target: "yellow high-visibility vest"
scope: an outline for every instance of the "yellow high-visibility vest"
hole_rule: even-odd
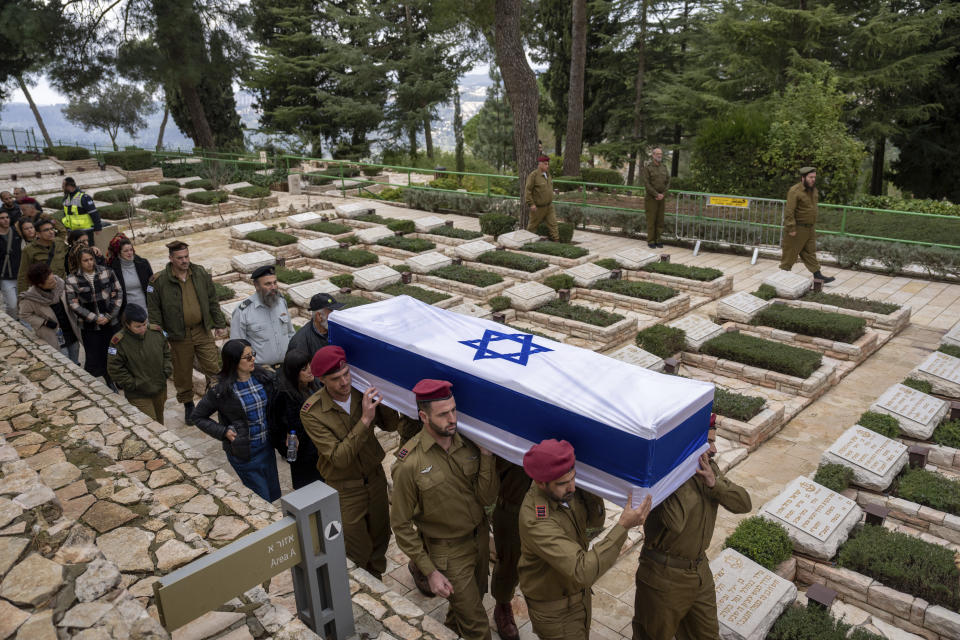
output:
[[[79,229],[91,229],[94,225],[92,218],[88,213],[81,213],[79,208],[84,192],[77,190],[70,198],[64,197],[63,202],[63,209],[64,215],[61,222],[68,230]]]

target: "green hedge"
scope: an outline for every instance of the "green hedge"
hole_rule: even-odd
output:
[[[306,229],[331,235],[340,235],[352,231],[353,227],[343,224],[326,221],[322,221],[305,226]]]
[[[237,296],[233,289],[218,282],[214,282],[215,294],[218,301],[224,301],[232,299]]]
[[[898,421],[892,416],[877,412],[867,411],[862,414],[856,423],[863,427],[892,439],[898,438],[900,434],[900,429]]]
[[[498,274],[487,271],[471,268],[461,265],[450,265],[431,271],[428,275],[473,285],[483,288],[503,282],[503,278]]]
[[[896,493],[901,498],[954,515],[960,515],[960,481],[954,480],[937,473],[920,468],[907,468],[899,478]]]
[[[685,349],[685,330],[658,324],[639,331],[635,339],[637,346],[661,358],[669,358]]]
[[[62,207],[63,196],[54,196],[45,199],[42,205],[46,208],[51,208],[58,209]]]
[[[754,516],[742,520],[736,528],[724,542],[724,547],[734,549],[762,566],[772,571],[781,563],[789,559],[792,554],[793,546],[784,528],[759,516]]]
[[[608,279],[599,281],[593,285],[594,289],[615,293],[626,296],[660,302],[670,299],[676,295],[676,291],[668,287],[654,283],[638,281],[616,280]]]
[[[563,273],[549,276],[543,279],[543,283],[555,290],[567,289],[571,289],[576,286],[575,279],[568,274],[564,274]]]
[[[402,233],[412,233],[416,231],[415,222],[412,220],[401,219],[403,220],[390,220],[386,225],[389,230]]]
[[[416,253],[432,250],[437,246],[434,243],[428,240],[420,238],[412,238],[401,236],[394,236],[381,239],[376,243],[379,245]]]
[[[124,220],[131,216],[135,215],[134,207],[127,202],[122,202],[104,206],[98,208],[101,218],[113,221],[120,220]]]
[[[155,185],[149,185],[141,188],[139,193],[144,194],[158,196],[166,196],[179,194],[180,188],[172,185],[160,184]]]
[[[741,421],[747,422],[761,412],[766,404],[766,400],[761,397],[748,396],[730,391],[720,387],[716,387],[714,396],[713,411],[719,415]]]
[[[954,554],[952,550],[920,539],[911,535],[889,531],[882,526],[866,525],[839,548],[837,560],[839,566],[862,573],[880,582],[885,586],[921,598],[933,604],[939,604],[954,611],[960,610],[960,571],[954,564]]]
[[[50,155],[54,156],[59,160],[65,161],[82,160],[90,158],[90,153],[88,149],[82,147],[62,145],[62,146],[45,147],[43,151],[45,155]]]
[[[588,255],[589,251],[585,248],[549,241],[541,241],[524,244],[521,250],[531,252],[572,259],[579,258]]]
[[[271,229],[248,232],[244,237],[248,240],[276,247],[285,246],[296,243],[297,239],[295,236]]]
[[[903,380],[901,384],[926,394],[931,394],[933,390],[932,384],[928,381],[910,377]]]
[[[93,196],[95,200],[100,201],[113,203],[120,202],[128,202],[136,193],[131,189],[109,189],[97,192]]]
[[[657,262],[645,265],[642,270],[649,272],[662,274],[700,281],[711,281],[723,276],[723,272],[717,269],[709,268],[695,267],[676,263],[662,262]]]
[[[624,185],[624,176],[618,170],[603,168],[582,168],[579,180],[583,182],[601,183],[612,185]]]
[[[754,296],[767,301],[777,298],[777,294],[776,290],[773,286],[766,284],[762,284],[756,291],[752,292]]]
[[[349,249],[331,248],[323,251],[318,254],[319,259],[325,260],[352,267],[360,267],[372,264],[377,263],[379,259],[377,255],[369,251],[357,249]]]
[[[805,308],[797,308],[782,304],[773,304],[758,312],[752,319],[751,324],[771,327],[794,333],[848,343],[852,343],[864,335],[866,327],[866,319],[832,312],[828,312]]]
[[[559,242],[564,243],[570,243],[575,229],[574,225],[572,223],[564,222],[559,222],[557,226]],[[546,223],[540,223],[540,224],[535,231],[538,235],[549,237],[549,229]]]
[[[960,216],[960,204],[956,204],[943,200],[907,198],[891,196],[862,195],[855,198],[850,204],[857,207],[935,214]]]
[[[881,302],[865,298],[854,297],[841,294],[829,293],[821,291],[817,292],[810,290],[800,299],[807,301],[830,305],[852,310],[872,312],[878,314],[887,315],[898,311],[901,307],[895,304]]]
[[[499,266],[531,273],[534,273],[550,266],[548,262],[531,257],[506,251],[489,251],[478,256],[477,261],[486,264]]]
[[[502,234],[512,231],[516,228],[518,222],[516,218],[507,214],[497,213],[485,213],[479,217],[479,222],[482,233],[487,235],[491,235],[495,238]]]
[[[397,219],[392,218],[386,218],[379,215],[375,213],[368,213],[356,217],[355,220],[359,221],[372,223],[379,224],[386,224]]]
[[[621,265],[616,259],[612,258],[604,258],[594,261],[594,264],[610,270],[622,269]]]
[[[934,431],[931,439],[937,444],[954,448],[960,449],[960,420],[955,420],[951,421],[946,421],[940,424]]]
[[[396,283],[382,288],[378,291],[393,296],[406,295],[421,301],[427,304],[432,304],[452,297],[448,294],[426,289],[418,286],[400,283]]]
[[[125,150],[127,151],[108,152],[103,155],[103,160],[107,165],[116,166],[127,171],[132,171],[149,169],[153,164],[153,153],[147,150]]]
[[[141,202],[136,206],[139,208],[154,211],[172,211],[181,208],[182,204],[180,197],[177,195],[170,195],[149,199]]]
[[[499,312],[511,308],[512,302],[510,298],[506,296],[496,296],[490,299],[488,303],[493,312]]]
[[[199,189],[212,190],[214,186],[212,181],[208,179],[196,179],[187,182],[183,184],[183,187],[189,189]]]
[[[474,240],[480,238],[485,234],[481,232],[445,226],[445,225],[427,232],[431,235],[435,235],[466,240]]]
[[[819,465],[813,480],[817,483],[835,492],[840,493],[848,488],[853,478],[853,470],[846,466],[840,464],[828,463]]]
[[[271,190],[263,186],[253,185],[237,188],[232,191],[233,195],[243,198],[247,198],[251,199],[258,198],[265,198],[271,196]]]
[[[734,332],[726,332],[708,341],[701,346],[700,351],[705,354],[801,378],[807,378],[821,366],[822,355],[812,351]]]
[[[560,301],[555,300],[535,309],[535,311],[600,327],[606,327],[625,319],[622,315]]]
[[[861,627],[854,628],[849,624],[835,618],[831,615],[829,611],[818,607],[795,604],[788,607],[775,623],[767,635],[765,640],[885,640],[885,637],[870,632]]]
[[[303,174],[303,176],[309,184],[316,186],[321,186],[329,184],[333,182],[334,178],[321,172],[308,172],[310,173]]]
[[[186,199],[191,202],[203,205],[211,205],[219,203],[227,202],[228,196],[227,192],[223,191],[201,191],[191,193],[186,196]]]
[[[354,284],[354,276],[351,274],[338,274],[328,278],[331,283],[341,288],[353,288]]]
[[[276,276],[278,281],[282,283],[291,285],[313,279],[315,275],[310,271],[304,270],[292,269],[282,266],[278,266],[276,269]]]
[[[954,357],[960,358],[960,346],[948,344],[942,344],[938,347],[938,351]]]
[[[176,186],[180,189],[180,184],[178,180],[168,179],[170,180],[162,180],[158,181],[158,184],[164,184],[169,185]]]
[[[403,273],[411,271],[410,267],[405,264],[394,264],[389,267],[398,272]]]

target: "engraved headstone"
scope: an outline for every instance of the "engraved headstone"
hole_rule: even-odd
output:
[[[689,349],[696,351],[707,341],[722,334],[724,328],[704,317],[696,315],[690,315],[671,322],[668,326],[684,330],[686,335],[686,344]]]
[[[609,279],[611,271],[592,262],[588,262],[565,270],[564,273],[573,277],[577,286],[589,288],[601,280]]]
[[[942,344],[947,344],[955,346],[960,346],[960,322],[958,322],[945,334],[942,340]]]
[[[638,270],[646,265],[660,260],[660,254],[638,247],[625,249],[618,252],[613,256],[615,260],[625,268],[634,270]]]
[[[225,185],[221,188],[224,190],[233,191],[239,188],[253,186],[251,183],[244,181]]]
[[[260,222],[249,222],[236,225],[230,227],[231,236],[235,238],[244,238],[249,232],[267,230],[267,226]]]
[[[320,238],[300,238],[297,243],[297,248],[300,253],[305,256],[315,258],[324,250],[338,247],[339,243],[331,237],[322,237]]]
[[[372,265],[354,272],[354,283],[361,288],[372,291],[401,281],[401,274],[392,268],[382,264]]]
[[[444,219],[436,216],[428,216],[414,220],[416,232],[425,233],[444,225],[445,223]]]
[[[470,303],[463,303],[449,308],[448,311],[458,313],[472,317],[486,319],[490,319],[492,316],[492,310],[488,308],[483,307]]]
[[[538,282],[531,281],[514,285],[506,290],[504,294],[511,299],[511,306],[515,309],[525,311],[529,311],[534,309],[558,298],[558,293],[550,287]]]
[[[251,273],[259,267],[264,266],[272,265],[276,263],[276,258],[271,254],[263,250],[236,255],[231,258],[231,264],[235,270],[244,273]]]
[[[482,254],[496,249],[496,246],[483,240],[477,240],[461,244],[455,247],[454,251],[457,256],[468,261],[474,261]]]
[[[539,235],[525,230],[518,230],[503,234],[497,238],[497,242],[504,247],[512,249],[519,249],[525,244],[539,240]]]
[[[960,358],[955,357],[938,351],[932,353],[911,373],[911,377],[931,382],[933,393],[953,398],[960,398]]]
[[[908,462],[907,445],[855,424],[842,434],[821,457],[821,463],[840,464],[853,470],[853,484],[878,491],[885,491]]]
[[[180,194],[183,198],[192,193],[202,192],[207,190],[200,188],[192,188],[188,189],[184,188],[180,188]]]
[[[300,195],[302,194],[302,186],[301,175],[298,173],[292,173],[288,175],[288,191],[291,196]]]
[[[448,266],[452,264],[451,258],[439,252],[434,251],[429,253],[419,254],[408,258],[405,262],[415,274],[426,274],[433,270]]]
[[[319,214],[315,212],[304,212],[306,213],[295,214],[287,217],[287,222],[290,227],[295,228],[304,228],[309,225],[321,222],[323,217]]]
[[[294,303],[299,307],[308,308],[310,300],[315,294],[324,293],[334,295],[339,291],[339,287],[326,280],[315,280],[296,285],[289,288],[287,292]]]
[[[802,476],[791,481],[783,491],[760,508],[759,515],[784,527],[796,550],[824,560],[833,558],[838,548],[847,538],[851,530],[861,519],[862,511],[855,502]]]
[[[380,240],[394,236],[394,232],[384,226],[377,226],[358,230],[355,235],[359,242],[366,244],[374,244]]]
[[[904,434],[911,437],[923,440],[929,439],[936,428],[949,411],[949,402],[931,396],[901,384],[895,384],[884,392],[869,409],[872,411],[887,414],[896,418]]]
[[[812,287],[813,281],[812,276],[805,276],[800,274],[782,270],[777,270],[763,280],[763,284],[769,285],[775,289],[778,297],[789,299],[795,299],[799,298],[803,295]]]
[[[743,323],[750,323],[754,316],[760,311],[771,305],[772,301],[764,300],[747,292],[737,292],[718,301],[716,312],[718,318],[722,320],[730,320]]]
[[[661,358],[640,348],[635,345],[627,345],[608,355],[615,359],[647,369],[659,372],[663,370],[665,361]]]
[[[786,608],[795,601],[798,587],[731,548],[726,548],[710,563],[715,585],[718,617],[720,625],[720,637],[724,640],[763,640],[776,620]]]
[[[176,179],[179,184],[183,185],[189,182],[190,182],[202,179],[198,176],[191,176],[189,177],[185,177]]]
[[[334,209],[339,217],[348,218],[355,218],[363,215],[375,213],[374,208],[365,203],[354,202],[335,206]]]

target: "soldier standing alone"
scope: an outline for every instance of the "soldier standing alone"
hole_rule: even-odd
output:
[[[128,401],[157,422],[164,424],[163,410],[167,395],[167,380],[173,371],[170,348],[159,326],[147,323],[147,311],[138,305],[130,302],[122,315],[123,329],[112,337],[107,352],[107,370],[112,380],[123,392]]]
[[[647,239],[649,248],[663,248],[659,238],[664,228],[665,212],[665,196],[669,189],[670,179],[670,172],[662,162],[663,152],[659,147],[653,149],[651,155],[652,161],[643,166],[643,182],[645,189],[645,211],[648,232]]]
[[[553,186],[552,179],[549,173],[549,157],[541,155],[538,159],[538,167],[527,176],[525,187],[525,202],[531,213],[527,230],[536,233],[539,226],[542,222],[546,223],[550,239],[555,242],[559,241],[559,237],[555,207],[552,202],[553,196]]]
[[[817,175],[815,167],[804,167],[800,169],[801,181],[789,189],[785,206],[782,242],[782,257],[780,269],[790,271],[799,256],[808,270],[812,273],[815,278],[826,283],[833,282],[836,278],[824,276],[820,271],[820,265],[816,255],[816,236],[815,225],[817,220],[819,192],[815,185]]]

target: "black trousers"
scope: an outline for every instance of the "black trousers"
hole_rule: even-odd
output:
[[[81,330],[85,357],[84,369],[94,377],[103,377],[109,385],[111,381],[107,372],[107,350],[115,328],[110,325],[106,325],[99,330],[89,330],[85,328]]]

